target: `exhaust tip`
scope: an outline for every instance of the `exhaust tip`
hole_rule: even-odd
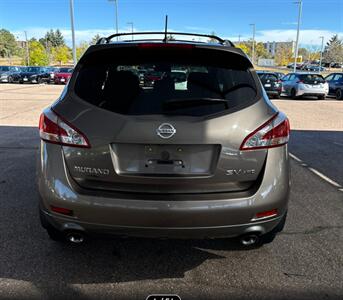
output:
[[[66,235],[66,239],[71,243],[76,244],[80,244],[84,242],[85,238],[84,234],[81,232],[68,232]]]
[[[242,236],[240,239],[240,243],[244,246],[250,246],[258,244],[258,243],[260,239],[258,235],[256,234],[249,234]]]

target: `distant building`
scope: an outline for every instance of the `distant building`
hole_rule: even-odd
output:
[[[18,47],[21,48],[26,48],[26,43],[28,42],[24,41],[17,40],[16,42]]]
[[[283,46],[289,47],[292,49],[292,53],[296,52],[295,51],[295,43],[294,41],[286,42],[278,42],[272,41],[274,42],[269,42],[263,43],[264,47],[269,54],[273,56],[275,56],[275,55],[277,51],[278,47]]]

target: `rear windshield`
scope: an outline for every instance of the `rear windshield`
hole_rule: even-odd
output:
[[[41,71],[41,68],[37,67],[28,67],[26,71],[29,72],[37,72]]]
[[[70,68],[61,68],[56,71],[59,73],[71,73],[72,71],[72,69]]]
[[[324,83],[325,81],[325,80],[321,75],[315,74],[302,74],[304,75],[299,75],[299,79],[301,80],[305,83],[311,84],[316,83]]]
[[[226,55],[225,60],[213,55],[211,59],[196,52],[191,53],[186,51],[186,53],[165,51],[153,53],[155,51],[138,51],[130,57],[127,53],[121,57],[117,50],[116,54],[106,56],[99,54],[94,58],[84,59],[84,63],[78,73],[75,85],[75,93],[84,100],[105,109],[118,113],[128,115],[149,115],[153,114],[203,116],[234,109],[242,105],[248,105],[256,101],[256,86],[250,70],[250,66],[247,59],[236,54]]]
[[[261,80],[268,81],[266,80],[273,81],[278,81],[278,78],[276,74],[270,74],[262,73],[258,73],[259,76]]]

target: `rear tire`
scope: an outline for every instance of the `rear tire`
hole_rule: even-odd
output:
[[[325,95],[321,95],[317,97],[319,101],[320,100],[324,100],[325,99]]]
[[[335,93],[336,99],[338,100],[342,100],[343,98],[343,93],[341,89],[337,89]]]
[[[297,99],[298,97],[296,95],[296,90],[293,88],[291,91],[291,98],[293,99]]]
[[[280,97],[279,93],[278,95],[277,93],[275,96],[274,94],[274,99],[279,99]]]

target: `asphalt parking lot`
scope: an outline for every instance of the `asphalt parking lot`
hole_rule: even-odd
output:
[[[71,299],[145,299],[149,293],[175,293],[186,299],[343,299],[343,102],[332,99],[320,100],[292,100],[283,98],[272,102],[289,116],[292,130],[290,145],[292,177],[292,185],[287,223],[284,231],[272,243],[261,248],[246,250],[230,240],[174,240],[128,239],[94,239],[78,247],[52,242],[40,226],[37,212],[37,192],[35,184],[35,155],[39,140],[37,128],[40,111],[57,98],[63,87],[52,85],[17,85],[1,84],[0,92],[0,299],[46,299],[50,298]]]

